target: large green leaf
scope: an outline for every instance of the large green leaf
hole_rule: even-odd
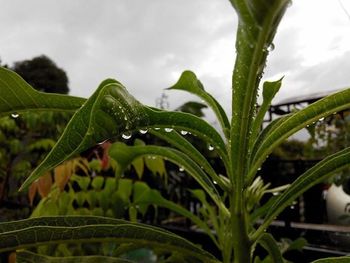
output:
[[[269,129],[269,133],[262,137],[259,137],[254,147],[251,166],[248,177],[252,178],[263,162],[273,149],[291,135],[303,128],[319,120],[320,119],[339,111],[350,108],[350,89],[346,89],[326,97],[297,112],[294,114],[284,118]]]
[[[42,255],[37,254],[27,251],[20,251],[16,253],[16,263],[63,263],[61,262],[68,263],[94,263],[98,262],[109,263],[131,263],[133,262],[125,259],[109,257],[105,256],[86,256],[64,257],[53,257]]]
[[[109,219],[98,217],[76,217],[66,216],[64,217],[54,217],[31,219],[17,221],[6,223],[0,223],[0,252],[9,251],[36,246],[60,243],[93,242],[98,242],[111,241],[117,243],[132,243],[147,247],[181,252],[186,255],[199,259],[205,262],[218,262],[212,255],[186,240],[170,232],[154,227],[142,224],[128,222],[123,220]]]
[[[44,160],[32,173],[22,186],[20,190],[27,188],[32,182],[41,176],[44,172],[53,168],[62,162],[104,140],[135,130],[147,127],[162,127],[166,129],[170,132],[173,128],[187,130],[214,145],[222,155],[225,151],[225,145],[221,137],[216,130],[203,120],[193,115],[179,112],[166,112],[155,110],[144,106],[131,96],[119,82],[111,79],[107,79],[101,83],[98,89],[74,115],[68,124],[63,134],[54,147]]]
[[[295,180],[286,191],[282,194],[271,204],[262,224],[257,231],[252,234],[253,240],[256,240],[259,236],[263,232],[279,213],[280,213],[289,205],[299,196],[308,189],[313,186],[321,182],[330,176],[350,165],[350,147],[341,151],[326,158],[318,163]]]
[[[218,206],[224,213],[229,214],[227,209],[222,201],[220,196],[216,189],[215,185],[212,181],[202,169],[189,157],[185,154],[177,150],[171,148],[156,146],[128,146],[122,143],[118,142],[113,144],[110,148],[109,153],[112,158],[118,163],[117,173],[121,174],[128,166],[133,160],[142,156],[159,156],[168,160],[176,164],[180,167],[184,168],[203,188]]]
[[[173,90],[183,90],[189,92],[198,96],[208,104],[212,109],[216,115],[222,128],[227,139],[229,136],[230,125],[226,114],[221,105],[217,102],[215,98],[205,91],[203,86],[201,82],[197,78],[195,74],[191,71],[184,71],[180,77],[177,83],[168,89]]]
[[[74,111],[81,107],[86,100],[82,98],[58,94],[46,93],[40,92],[34,89],[17,74],[11,70],[1,67],[0,68],[0,116],[12,114],[17,114],[21,112],[44,110],[59,111]]]

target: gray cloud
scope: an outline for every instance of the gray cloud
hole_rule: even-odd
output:
[[[208,91],[215,95],[224,106],[230,112],[231,90],[231,75],[235,53],[234,52],[235,30],[237,22],[235,13],[228,0],[179,0],[175,1],[165,0],[78,0],[70,1],[36,0],[30,1],[14,0],[10,1],[0,0],[1,11],[0,40],[0,56],[6,64],[44,54],[52,58],[58,65],[66,70],[70,79],[71,94],[88,97],[102,80],[108,77],[116,78],[124,84],[135,97],[147,104],[154,105],[164,88],[173,85],[183,70],[190,69],[198,75]],[[346,71],[349,66],[348,54],[310,68],[301,66],[304,56],[301,47],[305,39],[301,38],[299,33],[305,21],[295,21],[300,7],[293,4],[282,23],[274,42],[276,47],[269,57],[265,75],[267,79],[278,76],[286,75],[283,87],[279,98],[290,96],[292,92],[306,92],[316,87],[320,89],[345,85],[348,81]],[[171,107],[174,108],[192,97],[180,92],[168,92]],[[330,48],[336,49],[338,41],[334,41]]]
[[[83,96],[89,96],[101,80],[108,77],[116,78],[126,85],[137,98],[149,104],[154,104],[155,98],[159,96],[163,89],[173,84],[184,69],[197,69],[206,59],[211,49],[220,39],[234,36],[234,26],[235,15],[228,1],[203,1],[199,0],[191,1],[181,0],[175,1],[165,0],[99,1],[95,0],[83,1],[51,1],[37,0],[33,2],[15,0],[10,3],[3,1],[5,20],[9,25],[6,30],[1,29],[1,35],[11,36],[5,41],[0,42],[2,52],[1,56],[5,62],[20,60],[44,53],[51,57],[68,72],[71,82],[71,94]]]

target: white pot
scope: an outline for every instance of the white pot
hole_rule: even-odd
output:
[[[344,192],[342,185],[338,186],[334,184],[328,189],[326,200],[327,209],[328,223],[336,225],[350,225],[350,195]],[[335,242],[342,245],[350,246],[350,233],[342,233],[338,232],[330,235],[331,239]]]

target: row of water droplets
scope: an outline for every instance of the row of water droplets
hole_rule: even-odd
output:
[[[122,138],[126,140],[132,138],[132,132],[130,131],[126,131],[122,133]],[[140,130],[139,128],[139,133],[143,135],[147,134],[147,133],[149,129],[147,128],[141,128]],[[184,136],[188,134],[192,134],[189,132],[181,129],[180,134]],[[172,128],[164,128],[164,131],[169,133],[175,130]],[[216,148],[210,144],[208,144],[208,147],[207,147],[209,151],[212,151]],[[162,129],[157,127],[158,128],[154,128],[155,131]]]

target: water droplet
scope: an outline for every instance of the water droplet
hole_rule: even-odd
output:
[[[275,196],[277,196],[281,193],[279,192],[273,192],[274,197]]]
[[[183,167],[179,167],[179,171],[182,172],[184,171],[184,168]]]
[[[12,113],[11,116],[13,118],[18,118],[19,116],[19,114],[17,113]]]
[[[154,128],[154,130],[161,130],[159,129],[161,128],[158,127]]]
[[[260,167],[256,170],[259,171],[261,170],[261,167]]]
[[[188,131],[182,130],[179,132],[183,135],[187,135],[188,133]]]
[[[132,133],[130,132],[125,132],[122,134],[122,138],[128,140],[126,139],[130,139],[132,137]]]
[[[109,140],[105,140],[100,142],[99,141],[98,145],[102,145],[103,144],[107,141]]]
[[[295,209],[295,207],[296,206],[292,205],[291,204],[290,209]]]
[[[164,128],[165,132],[169,132],[173,131],[173,128],[165,128],[165,130]]]
[[[272,42],[268,48],[269,53],[270,52],[274,50],[275,48],[275,46]]]
[[[143,128],[138,131],[142,134],[146,134],[148,131],[148,129],[147,128]]]
[[[324,117],[323,117],[319,119],[319,121],[323,121],[324,119]]]
[[[208,149],[209,151],[213,151],[214,149],[215,148],[211,145],[208,145]]]
[[[214,184],[218,184],[217,181],[214,180],[213,182]]]
[[[126,115],[124,115],[124,120],[127,121],[128,120]]]

